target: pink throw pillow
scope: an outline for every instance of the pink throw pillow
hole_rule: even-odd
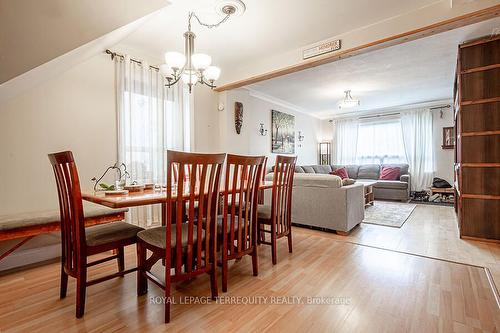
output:
[[[335,175],[341,177],[339,178],[344,179],[349,178],[347,170],[344,166],[343,168],[340,168],[334,171],[330,172],[331,175]]]
[[[398,180],[400,179],[400,175],[401,169],[398,167],[393,167],[383,166],[381,171],[379,179],[382,180]]]

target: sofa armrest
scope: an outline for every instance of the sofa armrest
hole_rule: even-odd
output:
[[[410,195],[411,189],[411,179],[410,174],[403,174],[405,175],[401,175],[400,180],[402,182],[404,182],[408,184],[407,187],[408,196]]]
[[[403,182],[409,183],[410,181],[410,175],[408,174],[404,174],[400,176],[400,181]]]

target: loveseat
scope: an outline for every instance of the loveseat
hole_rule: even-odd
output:
[[[345,167],[347,170],[349,178],[359,180],[368,180],[377,181],[374,185],[374,199],[399,200],[405,202],[409,200],[410,190],[410,176],[408,172],[408,164],[367,164],[365,165],[349,165],[345,166],[337,165],[322,165],[296,166],[295,170],[295,174],[300,174],[304,173],[309,174],[327,174],[340,168]],[[396,180],[380,180],[379,178],[381,169],[385,166],[396,167],[400,168],[400,177]]]

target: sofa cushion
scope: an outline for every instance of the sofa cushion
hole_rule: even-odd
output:
[[[377,180],[377,183],[373,186],[377,188],[394,189],[407,189],[408,187],[408,183],[399,181],[397,180]]]
[[[293,182],[294,187],[308,187],[329,188],[340,188],[342,185],[342,181],[340,177],[328,174],[295,174],[294,177],[294,184]]]
[[[400,170],[402,170],[398,167],[381,166],[380,178],[378,179],[383,180],[399,180],[400,178]]]
[[[400,175],[403,175],[408,174],[409,166],[408,164],[382,164],[381,167],[396,167],[400,168]]]
[[[314,165],[312,167],[315,172],[315,173],[324,174],[329,174],[332,170],[330,165]]]
[[[380,165],[376,164],[367,164],[365,165],[361,165],[359,166],[357,178],[360,179],[375,179],[373,180],[379,179],[379,177]],[[349,173],[350,177],[353,177],[350,175]]]
[[[357,165],[332,165],[332,170],[334,170],[345,167],[347,170],[349,178],[356,179],[358,178],[358,172],[359,166]]]
[[[295,171],[293,172],[298,173],[304,173],[304,169],[300,166],[295,166]]]
[[[302,166],[303,169],[305,173],[315,173],[315,171],[312,166]]]
[[[349,176],[346,168],[344,167],[342,168],[337,169],[334,171],[330,172],[330,174],[338,176],[342,179],[346,179],[350,177]]]

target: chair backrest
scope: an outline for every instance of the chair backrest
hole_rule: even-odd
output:
[[[225,177],[222,234],[222,251],[224,257],[231,258],[235,258],[240,257],[251,252],[256,245],[257,221],[257,209],[259,189],[261,178],[264,157],[241,156],[235,155],[228,155],[227,157]],[[229,197],[232,200],[230,205]]]
[[[71,151],[63,151],[65,152],[53,153],[48,155],[51,164],[55,175],[59,201],[61,228],[62,262],[68,274],[76,274],[77,267],[80,267],[79,261],[86,257],[85,253],[86,247],[83,208],[80,184],[76,165]]]
[[[273,182],[271,204],[271,228],[275,228],[277,236],[287,234],[291,227],[291,207],[293,183],[293,179],[296,161],[296,156],[284,156],[278,155],[275,162],[273,178]]]
[[[217,212],[220,189],[220,177],[226,154],[204,154],[169,151],[167,153],[167,182],[166,187],[167,201],[165,214],[166,218],[166,267],[171,267],[171,263],[175,263],[175,275],[180,278],[194,276],[207,271],[214,265],[216,260],[217,222]],[[176,247],[171,249],[171,236],[172,228],[175,228],[176,238]],[[187,205],[187,219],[185,219],[183,210]],[[174,173],[176,169],[178,173],[176,178]],[[196,232],[196,241],[193,233]]]

